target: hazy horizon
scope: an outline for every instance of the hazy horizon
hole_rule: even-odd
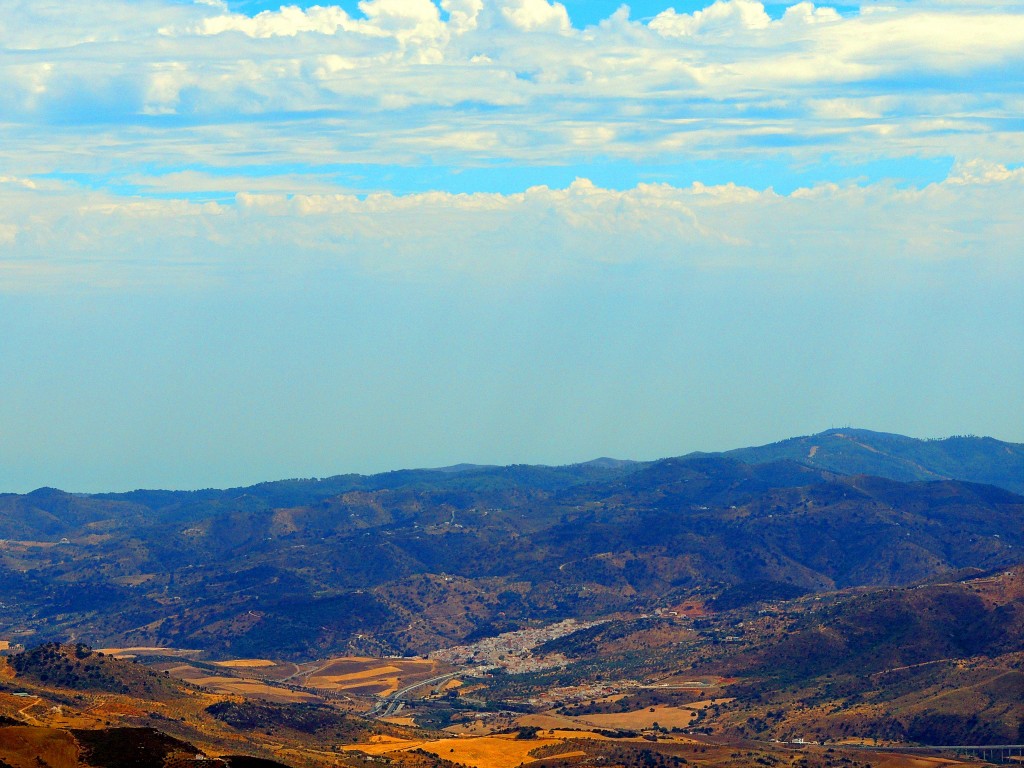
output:
[[[272,479],[457,464],[567,464],[603,456],[646,459],[763,444],[841,424],[920,437],[975,434],[1024,443],[1024,135],[1020,120],[1020,72],[1024,70],[1024,11],[1012,3],[934,0],[899,4],[668,0],[631,3],[533,0],[369,0],[331,4],[204,0],[90,0],[70,6],[7,2],[0,28],[0,123],[0,491],[231,487]]]

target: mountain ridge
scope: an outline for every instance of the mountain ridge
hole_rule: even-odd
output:
[[[766,445],[729,450],[721,453],[751,463],[787,458],[809,465],[848,474],[868,474],[902,481],[955,479],[1001,486],[1018,493],[1024,493],[1024,444],[1009,443],[990,437],[962,436],[928,439],[919,439],[896,434],[851,428],[834,428],[814,435],[795,437]]]
[[[148,506],[210,500],[227,494],[248,494],[281,502],[282,497],[312,501],[353,490],[377,490],[443,481],[458,485],[479,477],[530,479],[539,487],[562,486],[601,479],[601,473],[628,474],[665,460],[723,456],[754,464],[786,459],[808,466],[848,474],[868,474],[903,481],[952,479],[996,485],[1018,493],[1024,493],[1024,443],[1005,442],[992,437],[971,435],[920,439],[892,433],[855,428],[832,428],[815,434],[793,437],[766,444],[711,452],[699,451],[648,461],[599,457],[591,460],[561,465],[523,464],[503,465],[460,463],[442,467],[392,470],[371,474],[346,473],[323,478],[288,478],[241,486],[181,490],[142,488],[129,491],[89,493],[70,492],[45,486],[23,494],[0,492],[0,497],[44,498],[57,494],[121,501],[144,501]]]

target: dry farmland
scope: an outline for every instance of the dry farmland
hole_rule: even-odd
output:
[[[244,696],[282,703],[306,702],[320,700],[314,694],[271,685],[259,679],[241,677],[212,675],[209,671],[189,665],[184,664],[167,668],[168,672],[175,677],[219,694]]]
[[[432,741],[403,741],[382,739],[371,744],[345,748],[350,751],[355,750],[372,755],[384,755],[394,752],[402,752],[418,748],[436,755],[441,758],[477,768],[514,768],[522,763],[531,761],[530,752],[540,747],[564,743],[564,738],[547,737],[525,740],[516,739],[514,735],[496,735],[474,738],[455,738]]]
[[[278,663],[270,660],[260,659],[239,659],[235,660],[214,662],[214,665],[231,669],[263,669],[278,666]]]
[[[322,662],[309,672],[303,672],[298,676],[305,687],[366,695],[387,696],[406,686],[444,673],[449,669],[435,660],[413,659],[384,659],[364,657],[341,657]]]

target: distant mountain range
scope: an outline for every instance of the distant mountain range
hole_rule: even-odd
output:
[[[922,441],[857,430],[842,430],[757,448],[639,463],[603,459],[570,466],[462,467],[272,482],[238,489],[82,495],[47,489],[0,496],[0,584],[5,599],[0,636],[62,640],[72,636],[105,645],[175,645],[225,654],[275,654],[297,658],[337,652],[390,653],[418,652],[538,622],[655,608],[699,591],[734,601],[746,594],[789,594],[865,585],[897,585],[1019,563],[1024,546],[1024,498],[1007,489],[1019,486],[1022,447],[985,438]],[[869,468],[873,475],[844,473]]]
[[[740,448],[718,453],[696,452],[682,457],[727,456],[751,465],[785,460],[846,475],[862,474],[902,481],[955,480],[989,484],[1024,494],[1024,444],[1004,442],[990,437],[961,436],[926,440],[862,429],[831,429],[811,436],[797,437],[762,446]],[[297,479],[266,482],[253,486],[223,490],[177,491],[139,491],[117,494],[93,494],[95,498],[137,501],[151,507],[177,503],[193,504],[243,494],[275,504],[306,503],[346,492],[446,484],[453,487],[502,486],[524,486],[553,490],[583,483],[610,479],[639,470],[653,463],[603,457],[586,462],[564,466],[524,465],[500,466],[465,463],[440,468],[401,470],[366,476],[350,474],[318,479]]]

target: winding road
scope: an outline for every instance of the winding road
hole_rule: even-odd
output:
[[[404,697],[412,691],[425,686],[438,684],[460,676],[464,676],[466,671],[459,671],[437,676],[404,687],[389,696],[380,699],[366,715],[380,719],[391,716],[401,704]]]

